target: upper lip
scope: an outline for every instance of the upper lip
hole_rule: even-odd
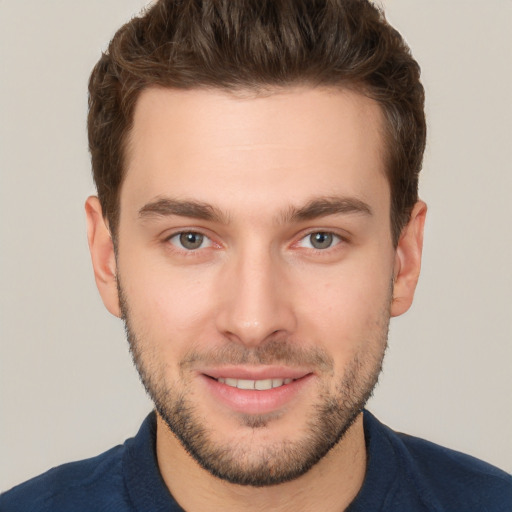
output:
[[[310,370],[281,366],[220,366],[201,370],[200,373],[216,379],[225,378],[252,380],[281,379],[291,379],[295,380],[312,373]]]

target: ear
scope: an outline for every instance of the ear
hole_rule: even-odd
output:
[[[116,262],[113,243],[107,223],[103,216],[102,209],[99,200],[96,196],[92,196],[87,199],[85,205],[87,224],[87,230],[88,242],[95,276],[96,284],[104,304],[110,313],[117,317],[121,317],[116,278]]]
[[[426,204],[422,201],[418,201],[415,205],[411,213],[409,222],[402,231],[395,254],[393,293],[393,299],[391,307],[391,316],[399,316],[406,312],[411,306],[419,276],[421,264],[423,241],[424,225],[426,216],[427,208]]]

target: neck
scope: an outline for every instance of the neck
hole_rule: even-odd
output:
[[[242,510],[249,512],[266,510],[270,509],[277,512],[294,511],[313,511],[338,512],[344,510],[355,497],[362,486],[366,469],[366,451],[363,426],[363,417],[361,413],[343,438],[327,455],[305,474],[292,481],[268,487],[255,487],[232,484],[215,477],[198,465],[196,461],[187,453],[159,415],[157,415],[157,456],[159,468],[166,485],[176,501],[188,512],[205,511],[232,512]]]

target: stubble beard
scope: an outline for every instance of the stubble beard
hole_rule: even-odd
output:
[[[373,354],[357,354],[344,370],[343,376],[336,385],[334,391],[323,389],[303,428],[304,433],[299,441],[281,440],[277,442],[270,442],[251,451],[250,435],[243,439],[230,439],[222,444],[214,440],[209,427],[195,406],[186,378],[186,368],[199,361],[234,364],[248,363],[259,364],[287,364],[291,366],[309,363],[326,375],[332,370],[333,362],[329,356],[318,348],[304,350],[285,340],[272,340],[254,349],[247,349],[239,345],[227,345],[224,349],[206,354],[190,353],[179,365],[182,379],[179,386],[171,386],[165,381],[164,364],[160,361],[152,360],[141,336],[136,333],[130,321],[129,308],[121,286],[118,281],[120,304],[131,353],[141,380],[156,409],[170,430],[199,465],[216,477],[231,483],[256,487],[272,486],[296,479],[306,473],[330,451],[343,437],[362,411],[377,384],[386,348],[389,324],[389,308],[383,312],[372,333]],[[260,415],[240,415],[240,421],[243,426],[255,432],[267,429],[276,416],[272,414]]]

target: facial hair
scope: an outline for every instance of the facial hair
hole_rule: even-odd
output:
[[[156,409],[172,433],[198,464],[213,475],[230,483],[258,487],[275,485],[296,479],[306,473],[340,441],[362,411],[377,383],[386,349],[390,315],[388,303],[371,332],[371,342],[362,345],[372,347],[372,353],[357,353],[344,369],[343,374],[331,389],[325,384],[320,389],[317,400],[306,420],[301,439],[297,441],[282,440],[269,442],[257,447],[251,446],[250,435],[240,439],[232,438],[222,444],[212,439],[212,429],[196,407],[190,383],[190,369],[199,363],[237,365],[270,365],[279,363],[291,367],[307,367],[326,377],[334,374],[334,361],[324,350],[318,347],[305,348],[285,338],[272,338],[253,349],[227,340],[224,347],[202,352],[190,351],[179,363],[180,381],[172,384],[164,379],[166,363],[156,359],[150,348],[151,344],[132,324],[128,302],[118,278],[120,305],[132,357],[142,382]],[[243,426],[254,431],[268,428],[270,423],[278,418],[279,413],[257,415],[240,415],[240,421]]]

